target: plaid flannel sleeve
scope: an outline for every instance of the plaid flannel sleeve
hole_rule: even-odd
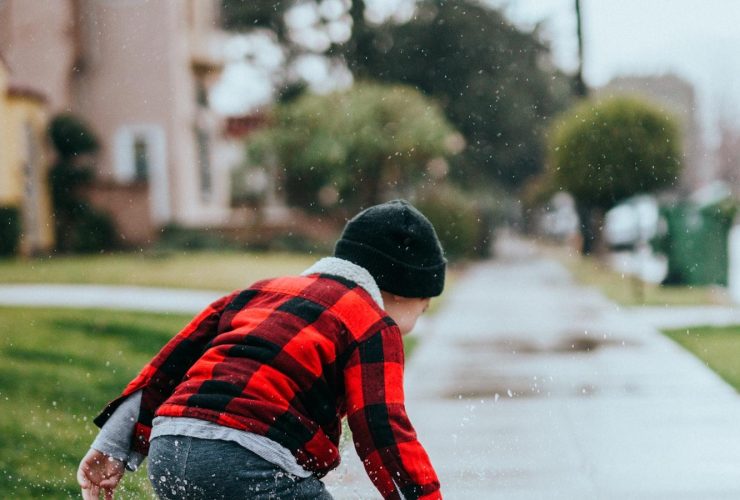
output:
[[[400,332],[395,325],[383,328],[362,341],[357,345],[345,366],[345,383],[349,426],[352,431],[355,447],[371,480],[385,499],[434,499],[441,498],[439,482],[427,454],[419,442],[405,411],[403,387],[403,346]]]
[[[237,291],[212,303],[200,313],[184,328],[164,346],[127,386],[119,397],[108,404],[94,420],[95,424],[101,427],[126,398],[138,390],[142,390],[142,397],[137,422],[134,427],[132,446],[133,450],[146,455],[148,451],[148,443],[153,418],[157,409],[172,393],[194,362],[202,355],[208,344],[218,332],[219,324],[226,308],[239,300]]]

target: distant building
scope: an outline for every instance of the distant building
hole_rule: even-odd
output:
[[[221,50],[225,34],[218,29],[219,0],[56,0],[52,2],[0,0],[0,49],[19,84],[32,89],[47,97],[49,114],[68,111],[83,118],[98,136],[102,146],[98,157],[96,182],[87,195],[95,206],[111,213],[125,241],[131,244],[145,244],[155,238],[159,228],[172,223],[189,227],[217,227],[233,223],[228,172],[233,156],[220,155],[218,151],[227,151],[223,119],[209,110],[206,100],[207,90],[222,70]]]
[[[736,198],[740,197],[740,131],[732,125],[726,121],[720,122],[720,141],[716,152],[718,167],[718,178],[726,183],[732,193]]]
[[[46,103],[44,97],[31,90],[16,86],[5,62],[0,57],[0,207],[9,207],[17,210],[21,229],[20,252],[24,255],[32,255],[50,250],[53,244],[53,224],[50,205],[50,197],[47,182],[48,157],[45,137],[47,122]]]
[[[596,97],[602,97],[627,94],[643,98],[652,102],[677,118],[680,122],[683,153],[682,161],[683,167],[679,188],[683,192],[692,192],[709,183],[715,176],[713,163],[707,159],[702,141],[696,114],[696,101],[694,89],[690,83],[675,75],[669,74],[658,76],[642,76],[620,77],[613,79],[605,86],[595,91]]]

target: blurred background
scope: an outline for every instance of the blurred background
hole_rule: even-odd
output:
[[[49,3],[6,0],[0,6],[0,82],[3,94],[0,175],[0,253],[27,256],[173,247],[221,247],[326,251],[343,222],[360,208],[394,197],[406,197],[426,208],[441,228],[451,258],[488,256],[494,227],[511,227],[567,243],[587,253],[611,248],[621,251],[617,265],[642,268],[647,279],[727,284],[727,264],[698,279],[672,267],[671,248],[690,243],[667,240],[698,217],[717,223],[721,248],[729,235],[731,206],[736,196],[740,140],[733,84],[740,70],[729,52],[735,38],[722,2],[711,2],[700,11],[690,3],[653,2],[647,7],[566,0],[489,2],[388,0],[356,1],[343,0],[256,2],[206,0],[177,2],[72,0]],[[642,126],[652,116],[655,127],[637,139],[628,130],[616,141],[610,131]],[[573,128],[580,118],[588,134]]]
[[[675,3],[655,2],[645,9],[565,0],[474,3],[400,0],[268,2],[216,1],[100,1],[22,2],[7,0],[0,5],[3,105],[0,205],[3,253],[23,255],[149,249],[166,244],[324,250],[348,216],[365,206],[394,197],[407,197],[420,204],[444,227],[454,224],[456,234],[445,241],[451,257],[487,256],[494,227],[508,226],[570,242],[589,254],[594,248],[634,249],[668,233],[668,227],[688,223],[683,212],[711,207],[736,196],[740,137],[732,92],[737,66],[728,53],[733,35],[717,1],[703,9],[696,19]],[[627,131],[621,143],[609,135],[614,128],[642,127],[650,116],[657,120],[640,142]],[[657,267],[650,279],[689,279]],[[574,129],[568,120],[582,120],[589,134]],[[604,104],[613,114],[601,120]],[[727,283],[727,275],[710,280]]]
[[[271,0],[0,0],[0,285],[121,285],[223,291],[243,287],[255,279],[300,270],[330,250],[346,220],[364,207],[398,197],[410,199],[434,222],[453,267],[451,285],[475,261],[498,258],[496,249],[522,237],[565,266],[579,282],[599,287],[610,299],[627,306],[724,306],[740,301],[740,243],[735,221],[740,185],[740,115],[737,17],[740,6],[727,1],[549,0]],[[132,313],[88,312],[85,301],[66,311],[12,307],[0,309],[0,355],[6,358],[0,389],[9,413],[3,433],[28,436],[21,449],[0,448],[0,488],[22,495],[70,495],[77,490],[70,479],[40,480],[27,453],[59,437],[42,425],[27,428],[29,413],[52,429],[63,424],[79,430],[52,450],[51,477],[74,465],[93,433],[86,419],[187,317],[188,307],[136,319]],[[57,407],[59,383],[93,377],[94,389],[76,388],[64,408]],[[102,369],[85,347],[91,335],[116,369]],[[150,339],[128,358],[131,329]],[[18,325],[35,325],[37,337],[19,339]],[[49,352],[60,330],[66,332],[60,355]],[[145,482],[130,491],[148,491]],[[41,371],[49,380],[33,382]],[[67,288],[51,293],[69,297]]]

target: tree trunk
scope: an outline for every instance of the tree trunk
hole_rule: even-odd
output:
[[[581,252],[585,255],[590,255],[596,253],[603,253],[605,250],[604,242],[602,236],[604,220],[604,212],[599,208],[581,203],[577,203],[577,210],[579,218],[579,227],[582,238],[582,245]]]

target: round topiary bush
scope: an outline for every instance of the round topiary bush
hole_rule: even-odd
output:
[[[61,157],[66,158],[81,154],[93,153],[98,150],[99,146],[98,139],[88,126],[79,118],[71,114],[64,113],[58,115],[53,118],[49,125],[49,135],[55,149]]]
[[[675,185],[680,171],[681,148],[678,124],[675,119],[652,103],[632,97],[621,96],[597,102],[586,101],[574,108],[554,123],[551,136],[549,165],[551,178],[557,187],[569,192],[582,204],[607,210],[620,201],[635,194],[649,192]]]

